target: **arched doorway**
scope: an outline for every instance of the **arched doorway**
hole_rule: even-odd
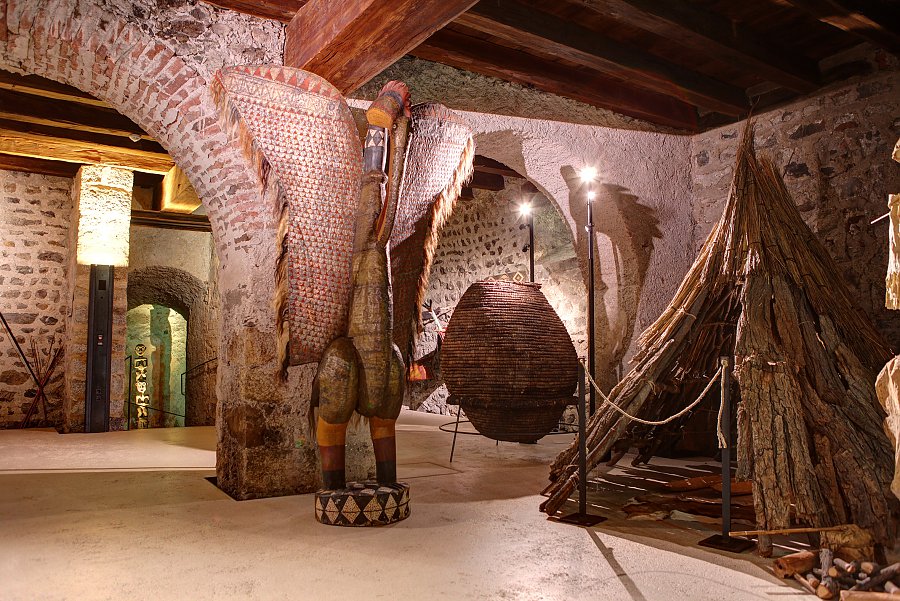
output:
[[[217,299],[210,298],[210,286],[184,270],[165,266],[149,266],[130,271],[128,281],[128,342],[125,353],[138,360],[137,345],[143,343],[148,360],[147,373],[149,396],[153,415],[148,425],[210,425],[215,422],[218,324]],[[134,403],[137,390],[136,373],[130,373],[132,391],[130,403]],[[167,404],[183,411],[168,411]],[[164,412],[173,413],[168,419]]]

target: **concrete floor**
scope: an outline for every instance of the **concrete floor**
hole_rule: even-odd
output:
[[[381,529],[351,529],[322,526],[314,520],[312,495],[236,502],[204,479],[214,474],[214,428],[188,428],[64,436],[45,431],[0,431],[0,600],[125,599],[179,600],[234,599],[391,599],[395,600],[466,599],[690,601],[793,598],[805,595],[766,572],[767,562],[746,554],[735,557],[694,546],[709,533],[700,525],[670,521],[626,521],[615,510],[603,509],[611,520],[589,530],[548,521],[537,509],[549,461],[568,441],[568,436],[548,436],[537,445],[499,444],[477,436],[460,436],[453,464],[448,463],[451,435],[436,430],[448,418],[404,411],[399,428],[400,476],[412,485],[411,518]]]

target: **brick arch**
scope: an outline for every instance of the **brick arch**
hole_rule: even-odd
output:
[[[121,18],[101,0],[6,0],[0,9],[0,68],[17,72],[34,74],[77,87],[111,104],[160,142],[188,177],[208,212],[219,265],[217,281],[222,302],[218,356],[216,423],[218,433],[217,472],[219,486],[238,499],[307,492],[317,489],[315,445],[294,445],[298,435],[293,415],[306,414],[312,374],[299,370],[288,387],[278,383],[275,356],[275,317],[271,304],[274,287],[275,231],[271,210],[264,203],[254,171],[248,167],[237,143],[228,139],[221,130],[205,77],[155,37]]]
[[[220,262],[224,265],[229,257],[228,219],[258,204],[258,187],[237,145],[229,141],[219,126],[206,79],[165,45],[133,25],[106,11],[90,0],[64,0],[37,3],[30,0],[8,0],[5,13],[0,14],[0,42],[0,68],[37,75],[76,87],[105,101],[143,128],[163,146],[187,175],[209,214]]]

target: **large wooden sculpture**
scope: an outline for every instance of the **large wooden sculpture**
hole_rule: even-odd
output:
[[[391,81],[367,112],[368,128],[364,149],[364,172],[352,267],[352,292],[347,335],[336,339],[329,345],[320,363],[313,394],[319,405],[317,439],[321,456],[325,489],[345,489],[345,440],[348,423],[355,411],[369,420],[376,462],[378,484],[396,483],[395,421],[401,408],[406,373],[403,359],[393,340],[392,308],[387,248],[395,221],[407,147],[409,123],[409,97],[405,85]]]
[[[283,374],[290,365],[319,362],[311,406],[320,408],[314,421],[323,470],[324,490],[317,493],[316,518],[325,523],[340,525],[378,525],[402,519],[408,515],[408,486],[396,482],[395,423],[402,401],[406,370],[436,238],[471,171],[474,146],[469,127],[447,108],[432,102],[410,107],[407,86],[396,81],[386,85],[363,119],[355,119],[343,98],[327,81],[305,71],[275,66],[230,67],[218,72],[212,90],[227,127],[238,134],[264,185],[275,184],[279,224],[276,303]],[[375,452],[377,483],[346,483],[345,478],[345,447],[347,426],[354,412],[368,419]]]

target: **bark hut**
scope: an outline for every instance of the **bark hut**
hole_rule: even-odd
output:
[[[642,335],[634,367],[610,393],[610,400],[629,413],[650,421],[671,416],[690,404],[716,370],[718,356],[735,355],[735,391],[738,401],[738,479],[752,480],[758,528],[764,529],[788,528],[793,522],[819,527],[852,522],[871,532],[877,542],[890,544],[894,539],[896,502],[890,494],[893,460],[891,446],[881,426],[885,416],[874,393],[875,376],[892,354],[878,332],[854,302],[832,258],[801,217],[773,161],[754,155],[752,130],[749,124],[740,144],[730,193],[722,216],[666,310]],[[666,426],[648,426],[632,422],[607,406],[601,406],[587,427],[588,467],[593,469],[618,440],[636,442],[644,451],[638,460],[647,461],[665,438],[675,436],[690,414]],[[554,514],[577,485],[577,440],[554,460],[542,510]]]

